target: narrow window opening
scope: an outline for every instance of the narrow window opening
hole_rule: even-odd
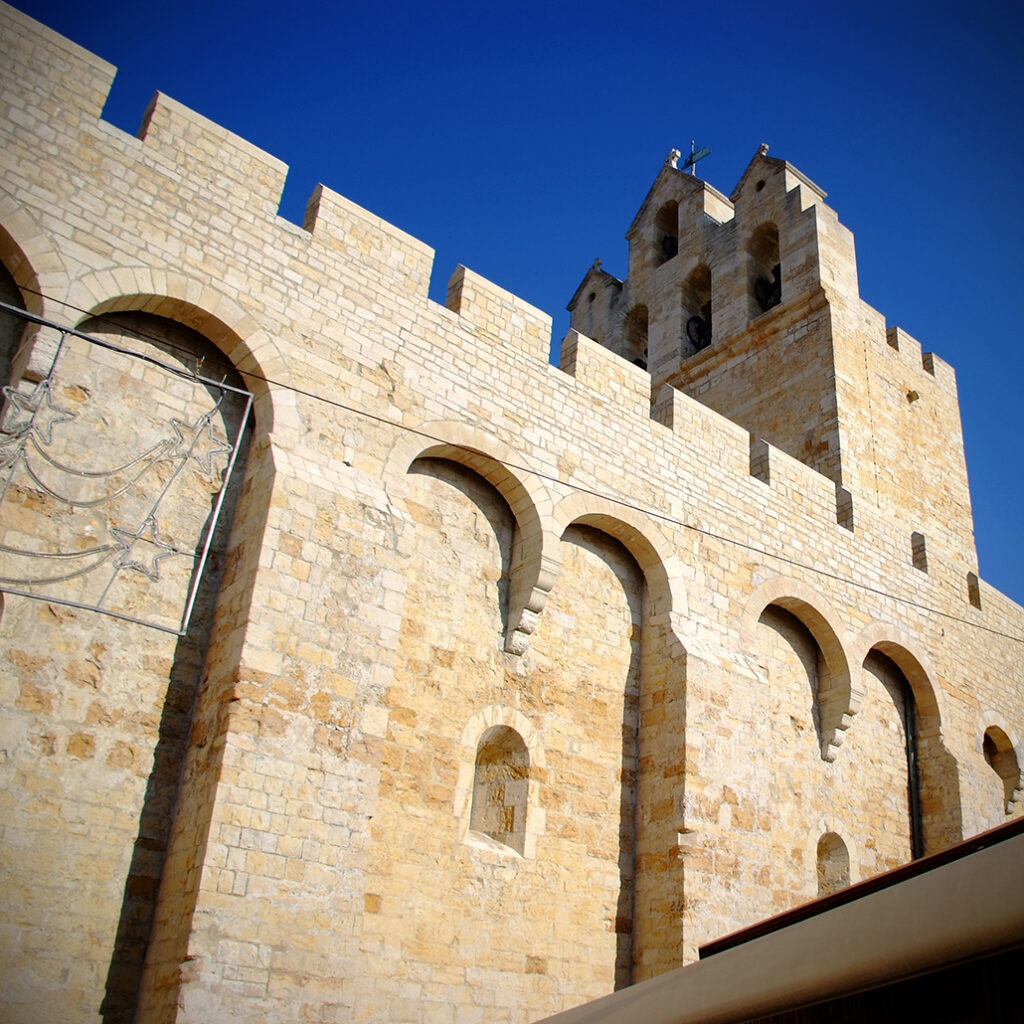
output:
[[[852,493],[840,485],[836,485],[836,512],[837,524],[853,533],[855,524],[854,515],[854,503]]]
[[[971,606],[980,610],[982,606],[981,603],[979,580],[977,574],[971,572],[966,573],[967,582],[968,598]]]
[[[925,536],[919,532],[913,532],[911,538],[911,545],[912,563],[915,568],[923,572],[928,572],[928,563]]]
[[[875,648],[870,651],[863,664],[864,669],[869,671],[889,690],[902,721],[907,773],[907,790],[911,856],[915,861],[925,854],[920,765],[918,755],[918,718],[916,700],[913,689],[902,670],[888,655]]]
[[[771,473],[770,448],[769,443],[751,433],[750,438],[750,475],[762,481],[767,484],[771,484]]]

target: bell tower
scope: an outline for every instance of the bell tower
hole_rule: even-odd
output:
[[[650,372],[653,396],[668,384],[750,430],[752,440],[762,440],[827,476],[845,498],[868,501],[908,522],[909,530],[959,554],[968,565],[977,564],[954,372],[897,328],[886,329],[883,317],[859,298],[854,239],[825,201],[826,193],[790,163],[773,157],[761,145],[728,199],[706,182],[676,167],[677,150],[669,154],[626,234],[629,245],[628,277],[621,282],[595,263],[570,301],[571,326]]]

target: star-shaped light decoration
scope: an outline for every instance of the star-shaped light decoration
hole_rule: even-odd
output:
[[[32,434],[44,445],[50,445],[53,440],[53,429],[59,423],[73,421],[76,417],[75,413],[55,405],[50,381],[48,377],[40,382],[31,394],[27,395],[9,386],[2,387],[2,391],[7,403],[3,422],[0,426],[0,434],[23,439]]]
[[[12,468],[25,451],[25,441],[23,435],[7,435],[0,432],[0,472]]]
[[[115,569],[133,569],[146,575],[152,582],[160,580],[159,562],[178,554],[192,554],[178,548],[173,542],[160,533],[155,517],[151,515],[146,518],[138,530],[134,532],[111,526],[109,532],[116,542],[118,550],[113,562]],[[132,556],[138,553],[137,545],[145,544],[158,549],[156,553],[149,554],[149,565]]]
[[[177,419],[171,419],[171,425],[176,435],[174,446],[168,453],[169,458],[179,458],[192,459],[204,474],[214,476],[213,459],[219,455],[229,457],[234,447],[226,440],[215,435],[212,419],[209,414],[204,414],[192,425]]]

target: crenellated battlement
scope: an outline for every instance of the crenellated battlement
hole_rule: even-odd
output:
[[[26,120],[30,96],[38,101],[40,110],[60,110],[62,118],[76,128],[80,119],[99,119],[110,92],[116,70],[111,64],[6,4],[0,4],[0,44],[6,61],[0,75],[19,87],[8,94],[9,115],[15,123],[34,124],[34,119]]]
[[[435,251],[429,246],[320,183],[314,189],[306,205],[303,227],[312,236],[311,241],[320,258],[340,260],[358,267],[365,273],[395,277],[398,286],[410,298],[426,299]],[[305,261],[312,262],[308,254]]]
[[[153,162],[167,175],[167,187],[172,189],[177,185],[219,197],[232,205],[254,207],[266,216],[275,216],[278,210],[288,169],[287,165],[249,142],[158,91],[145,110],[138,136],[144,143],[143,158]]]
[[[868,449],[842,425],[852,421],[841,394],[823,402],[837,377],[857,392],[858,355],[851,350],[848,370],[836,346],[852,316],[866,333],[874,373],[886,376],[908,406],[929,404],[938,390],[956,397],[953,371],[898,328],[886,332],[883,319],[858,298],[852,236],[825,202],[826,193],[788,162],[769,157],[762,146],[729,197],[666,161],[629,228],[630,275],[621,282],[594,264],[570,303],[574,328],[562,344],[561,366],[586,393],[601,395],[627,424],[646,419],[699,437],[723,430],[717,412],[736,425],[727,464],[750,470],[749,436],[772,454],[758,463],[772,482],[790,478],[783,452],[815,472],[799,474],[778,493],[818,494],[831,522],[844,519],[840,509],[871,502],[883,474],[862,464]],[[290,282],[296,314],[312,328],[329,313],[324,301],[346,304],[354,281],[375,310],[385,292],[411,302],[406,315],[438,320],[438,340],[451,322],[427,298],[434,253],[430,247],[320,184],[310,196],[301,231],[281,219],[277,212],[287,170],[286,164],[159,92],[147,109],[137,143],[118,146],[115,133],[94,132],[114,70],[13,10],[6,27],[21,58],[7,66],[18,76],[48,51],[67,53],[59,75],[23,79],[41,96],[72,89],[82,98],[75,130],[88,133],[96,157],[122,160],[132,188],[125,202],[156,196],[171,209],[171,203],[205,204],[212,212],[179,229],[148,226],[140,236],[153,256],[173,257],[181,274],[211,272],[233,279],[229,247],[245,257],[248,288],[259,294],[281,277]],[[550,346],[551,317],[462,266],[450,278],[446,306],[474,341],[494,343],[545,367]],[[947,548],[963,547],[964,541],[944,528],[926,530]],[[693,320],[706,317],[706,336],[694,338]],[[97,174],[91,194],[102,195],[106,187]],[[863,430],[872,432],[876,416],[868,413]],[[462,347],[458,333],[443,343]],[[698,401],[685,404],[673,388]],[[383,327],[374,314],[372,335]],[[819,424],[807,442],[809,422]]]
[[[956,377],[952,366],[933,353],[923,351],[921,344],[900,327],[887,327],[885,334],[887,344],[895,352],[899,353],[900,360],[911,372],[922,372],[932,379],[936,385],[955,395],[956,391]]]
[[[560,368],[575,379],[578,384],[599,396],[602,401],[609,401],[627,417],[649,417],[651,406],[650,380],[645,370],[620,358],[596,342],[572,329],[562,342]]]
[[[449,279],[446,301],[446,308],[457,314],[469,329],[501,345],[509,345],[538,360],[546,362],[551,342],[551,317],[547,314],[460,264]]]

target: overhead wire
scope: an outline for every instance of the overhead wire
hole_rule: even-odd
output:
[[[638,505],[620,497],[555,477],[535,468],[501,461],[507,468],[532,475],[547,482],[607,501],[613,504],[696,534],[843,584],[861,591],[1024,645],[1024,638],[891,592],[768,549],[708,529],[685,521],[658,510]],[[241,376],[309,399],[374,422],[476,455],[486,454],[415,427],[399,423],[386,417],[304,388],[267,377],[250,370],[243,370],[226,359],[219,365],[226,370],[233,370]],[[122,310],[97,314],[25,286],[20,286],[22,290],[91,318],[102,318],[134,334],[139,338],[175,350],[195,360],[194,350],[140,330],[136,325],[116,324],[117,312],[137,314],[138,310]]]

